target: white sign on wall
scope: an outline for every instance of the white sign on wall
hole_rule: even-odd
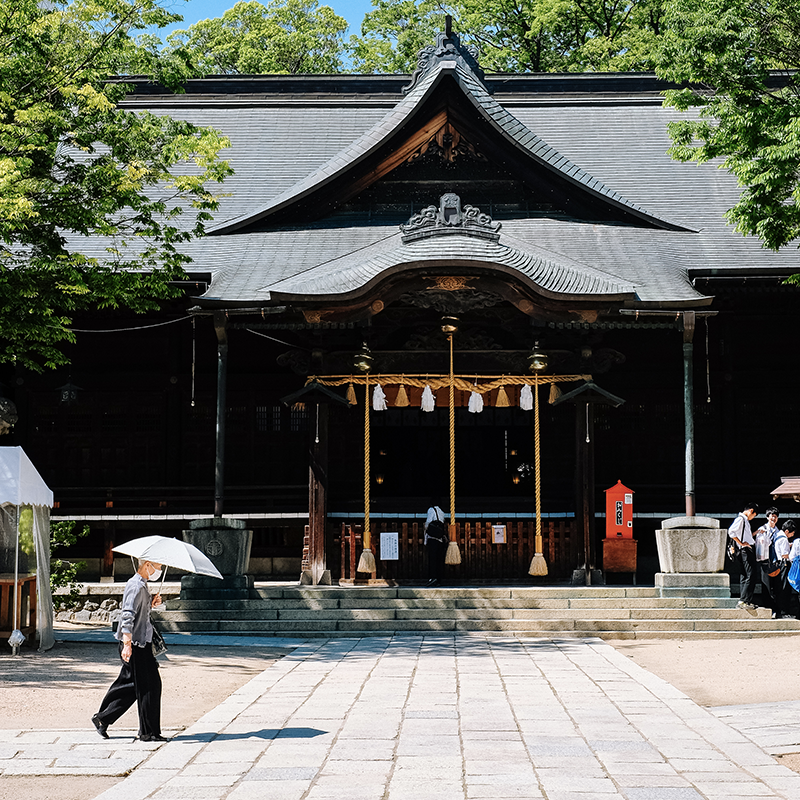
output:
[[[393,560],[399,560],[399,533],[382,531],[380,534],[380,558],[382,561]]]

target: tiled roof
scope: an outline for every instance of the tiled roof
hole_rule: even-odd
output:
[[[592,191],[652,220],[651,226],[588,222],[553,216],[505,218],[497,245],[449,237],[446,251],[438,241],[402,245],[397,221],[390,224],[363,216],[322,218],[314,223],[206,237],[182,247],[193,260],[192,271],[212,273],[212,282],[206,297],[232,303],[270,303],[278,296],[352,293],[406,265],[418,264],[420,259],[441,264],[456,257],[488,269],[518,272],[520,280],[553,297],[574,292],[594,296],[633,297],[637,305],[690,306],[709,302],[691,286],[692,271],[730,275],[738,272],[780,274],[800,270],[796,249],[768,252],[756,239],[741,237],[725,224],[723,215],[740,193],[735,180],[717,164],[689,165],[671,161],[666,124],[676,114],[658,104],[655,79],[638,76],[488,76],[485,84],[497,92],[494,97],[470,74],[449,67],[432,71],[404,98],[398,80],[374,81],[382,92],[366,95],[347,88],[372,86],[368,78],[308,76],[308,82],[293,77],[225,81],[225,91],[202,80],[203,91],[177,95],[134,95],[127,104],[217,128],[232,139],[228,156],[236,172],[225,184],[216,220],[249,220],[318,187],[321,176],[334,175],[349,153],[356,160],[393,131],[437,81],[451,76],[500,135],[571,178],[578,191]],[[88,255],[104,256],[108,242],[99,237],[71,242]],[[425,205],[437,203],[440,192],[435,186],[421,205],[409,203],[407,219]],[[463,202],[481,206],[481,199],[463,195]],[[292,93],[273,91],[286,82]],[[676,223],[656,230],[659,220]],[[246,93],[251,83],[260,93]]]
[[[376,124],[314,171],[273,199],[263,208],[225,221],[210,230],[212,234],[231,233],[263,220],[270,215],[312,195],[314,191],[350,171],[402,129],[412,115],[434,91],[446,76],[451,76],[464,94],[483,118],[495,130],[496,134],[511,142],[528,157],[560,175],[588,193],[601,196],[606,201],[660,227],[676,229],[681,226],[652,214],[642,207],[631,202],[573,163],[556,149],[549,145],[493,99],[473,73],[458,63],[444,60],[432,68],[397,105]]]

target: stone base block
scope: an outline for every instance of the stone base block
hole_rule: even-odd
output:
[[[251,550],[253,534],[251,530],[245,529],[245,521],[226,518],[213,518],[191,521],[189,530],[182,531],[184,540],[201,550],[212,562],[223,576],[241,576],[247,572]]]
[[[302,572],[300,579],[300,585],[323,585],[329,586],[332,585],[332,580],[330,570],[323,570],[320,575],[318,580],[315,584],[312,571],[307,569]]]
[[[728,599],[731,597],[730,588],[730,577],[725,573],[665,573],[661,572],[655,574],[655,586],[662,597],[673,597],[677,596],[692,597],[716,597]]]
[[[586,584],[586,570],[582,568],[573,570],[571,585],[577,585],[582,586],[586,585],[599,586],[605,585],[605,582],[602,570],[591,570],[591,580],[590,584]]]
[[[667,573],[714,573],[723,571],[727,536],[727,530],[716,528],[707,529],[697,528],[672,528],[656,530],[656,541],[661,571]]]
[[[248,599],[254,587],[254,578],[249,575],[226,576],[221,579],[192,574],[181,577],[180,600],[229,600]]]

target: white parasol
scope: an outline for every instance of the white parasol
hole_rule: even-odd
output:
[[[169,566],[189,572],[214,578],[223,579],[222,575],[207,556],[195,546],[179,539],[155,535],[135,539],[113,548],[114,551],[136,558],[162,564],[165,568]],[[164,578],[167,573],[164,569]]]

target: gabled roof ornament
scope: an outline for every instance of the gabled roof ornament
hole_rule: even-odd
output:
[[[490,215],[481,212],[478,208],[468,205],[462,208],[460,196],[451,192],[441,196],[439,208],[433,205],[429,206],[410,218],[408,224],[400,226],[402,233],[402,243],[406,243],[437,235],[463,234],[498,242],[501,223],[493,221]]]
[[[484,73],[477,60],[479,53],[478,47],[471,45],[462,45],[459,36],[452,31],[452,15],[446,15],[445,19],[446,23],[445,32],[437,34],[437,40],[436,45],[430,45],[420,50],[417,56],[417,68],[411,77],[411,83],[401,91],[405,94],[412,90],[417,84],[421,78],[442,61],[455,61],[473,73],[480,81],[484,81]]]

